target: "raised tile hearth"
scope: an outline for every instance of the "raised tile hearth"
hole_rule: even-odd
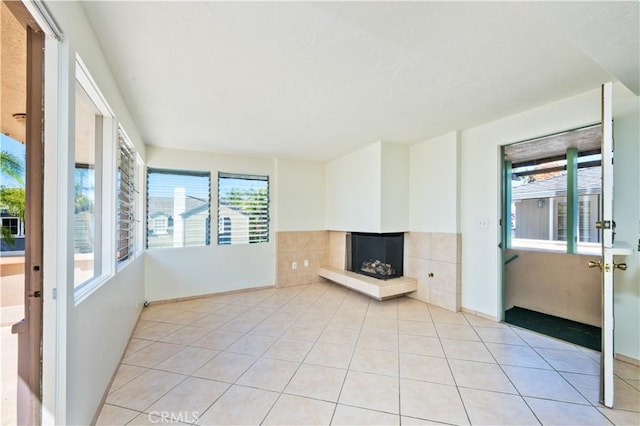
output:
[[[417,290],[417,279],[404,276],[387,280],[383,280],[331,267],[320,267],[318,273],[320,276],[348,288],[371,297],[377,300],[384,300],[404,295],[413,292]]]

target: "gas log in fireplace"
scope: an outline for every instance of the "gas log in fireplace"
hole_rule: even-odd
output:
[[[346,269],[350,271],[384,280],[403,276],[403,259],[404,237],[404,233],[385,233],[384,234],[351,232],[353,233],[347,234],[346,249],[347,254],[346,259]]]

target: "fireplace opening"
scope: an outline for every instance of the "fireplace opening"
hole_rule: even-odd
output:
[[[403,276],[403,263],[404,233],[385,233],[381,234],[352,232],[347,239],[347,264],[346,270],[384,280]]]

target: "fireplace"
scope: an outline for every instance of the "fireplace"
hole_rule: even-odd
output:
[[[384,280],[403,276],[403,263],[404,233],[385,233],[381,234],[352,232],[351,234],[347,234],[346,261],[346,270]]]

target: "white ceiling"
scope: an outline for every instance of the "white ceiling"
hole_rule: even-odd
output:
[[[408,144],[419,142],[454,130],[462,130],[598,87],[603,81],[620,80],[637,94],[640,90],[639,2],[628,2],[496,3],[465,2],[90,2],[82,3],[146,144],[164,147],[326,161],[380,140]]]

